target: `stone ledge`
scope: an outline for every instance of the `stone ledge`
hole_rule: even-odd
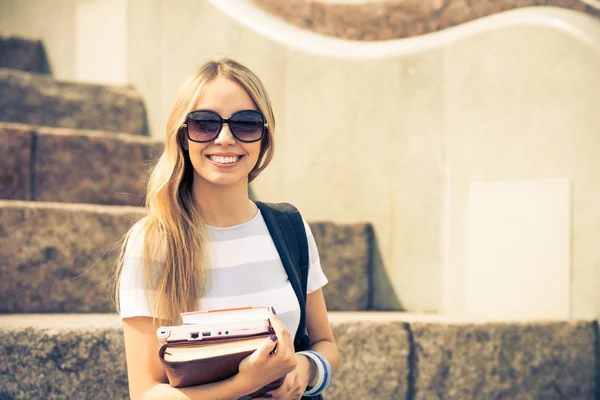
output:
[[[20,124],[10,124],[0,123],[0,198],[12,200],[31,200],[32,158],[32,146],[35,134],[33,127]]]
[[[6,339],[0,345],[0,357],[6,361],[0,365],[0,373],[8,382],[0,392],[0,398],[20,399],[25,398],[83,398],[122,399],[127,397],[127,379],[123,340],[119,317],[115,315],[65,315],[63,319],[78,327],[72,328],[61,327],[60,315],[46,316],[0,316],[0,332]],[[385,399],[406,399],[409,344],[406,330],[403,323],[332,323],[332,327],[341,353],[347,359],[340,367],[327,392],[327,398],[334,399],[378,398]],[[30,326],[25,322],[38,319]],[[32,367],[37,371],[35,375],[31,373]],[[375,337],[381,340],[371,340]]]
[[[329,311],[353,311],[366,310],[370,307],[369,296],[371,288],[370,278],[371,274],[371,256],[373,236],[373,230],[371,224],[366,223],[340,224],[328,222],[311,222],[310,227],[318,247],[323,271],[330,282],[322,289]],[[334,247],[335,251],[327,251]]]
[[[598,357],[598,336],[597,323],[588,321],[572,321],[540,322],[531,323],[520,322],[515,324],[497,323],[473,324],[438,324],[412,323],[410,327],[414,349],[413,364],[415,399],[447,398],[456,399],[495,399],[499,398],[522,399],[596,399],[598,395],[597,379]]]
[[[600,10],[588,5],[585,0],[508,0],[498,1],[476,0],[437,0],[433,1],[411,0],[388,0],[353,2],[338,2],[306,0],[252,0],[261,8],[279,18],[298,27],[321,34],[349,40],[372,41],[397,39],[422,35],[459,25],[480,18],[517,8],[536,6],[552,6],[565,8],[600,16]]]
[[[99,130],[114,132],[126,132],[139,135],[148,135],[146,112],[143,101],[139,93],[130,87],[89,84],[61,81],[57,81],[50,76],[9,69],[0,69],[0,121],[23,123],[41,126]]]
[[[137,207],[85,205],[34,202],[0,201],[0,253],[0,274],[3,278],[0,282],[0,312],[104,312],[113,310],[109,281],[114,272],[117,249],[119,240],[135,222],[143,216],[145,211]]]
[[[25,312],[114,312],[109,282],[114,273],[119,240],[135,222],[144,215],[145,210],[137,207],[87,205],[15,201],[0,201],[0,259],[4,260],[0,265],[0,312],[8,313]],[[324,289],[324,294],[332,309],[359,309],[364,306],[369,289],[363,274],[369,270],[370,228],[367,224],[352,224],[310,223],[316,241],[320,247],[323,269],[330,282]]]
[[[38,127],[22,124],[0,122],[0,198],[7,199],[118,205],[135,205],[142,206],[144,202],[147,178],[151,164],[162,152],[163,144],[146,137],[124,133],[117,133],[61,128]]]
[[[46,74],[50,74],[50,68],[43,44],[40,40],[35,40],[12,36],[6,36],[0,35],[0,68],[7,68],[30,72]]]
[[[461,316],[454,324],[443,321],[454,320],[453,316],[424,315],[405,313],[328,313],[342,359],[340,366],[327,393],[327,399],[377,398],[382,399],[481,399],[500,398],[523,399],[594,399],[596,395],[597,339],[597,322],[588,320],[556,321],[487,322],[479,317],[474,324]],[[0,315],[0,332],[5,338],[0,346],[0,373],[7,382],[0,391],[0,398],[68,398],[75,395],[79,398],[126,398],[127,382],[121,329],[119,316],[114,314],[78,315],[55,315]],[[404,322],[427,320],[432,322]]]

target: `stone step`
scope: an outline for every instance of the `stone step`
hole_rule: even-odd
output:
[[[114,312],[109,282],[114,272],[119,240],[134,223],[144,215],[144,209],[138,207],[16,201],[0,200],[0,277],[0,313],[93,312]],[[330,281],[323,291],[330,310],[363,310],[367,308],[369,295],[369,279],[372,227],[368,224],[340,224],[315,222],[310,224],[322,257],[323,268]]]
[[[415,315],[399,313],[328,313],[341,356],[341,363],[326,394],[328,399],[496,399],[597,399],[596,370],[598,363],[598,323],[590,320],[542,321],[489,321],[431,315]],[[48,398],[122,399],[128,396],[126,368],[121,325],[118,315],[104,314],[17,315],[0,316],[0,329],[3,339],[0,345],[0,374],[3,378],[0,399]]]
[[[126,132],[139,135],[148,135],[146,111],[140,94],[131,87],[102,85],[61,81],[56,81],[52,76],[2,68],[0,74],[0,121],[23,123],[42,126],[97,130],[113,132]]]
[[[45,74],[50,74],[50,68],[43,44],[40,40],[35,40],[12,36],[0,35],[0,68],[7,68],[30,72]]]
[[[0,198],[5,199],[119,205],[133,205],[140,206],[144,204],[147,176],[151,160],[159,156],[164,145],[147,137],[130,134],[80,130],[67,128],[52,128],[0,122]]]

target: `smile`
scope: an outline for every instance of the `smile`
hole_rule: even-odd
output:
[[[217,164],[224,165],[229,165],[238,163],[242,156],[238,155],[239,156],[222,156],[210,155],[208,156],[207,156],[211,161]]]

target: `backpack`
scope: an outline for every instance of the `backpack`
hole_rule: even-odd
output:
[[[309,263],[309,253],[307,236],[303,220],[300,213],[293,205],[286,203],[266,203],[254,201],[260,210],[277,250],[299,303],[301,316],[299,326],[294,339],[295,352],[309,349],[310,341],[306,327],[306,304]],[[322,400],[322,395],[306,398],[313,400]]]
[[[255,201],[260,210],[277,250],[300,305],[300,321],[294,342],[297,351],[306,350],[298,347],[308,347],[307,339],[305,310],[306,306],[309,255],[307,237],[302,218],[299,212],[293,205],[286,203],[266,203]]]

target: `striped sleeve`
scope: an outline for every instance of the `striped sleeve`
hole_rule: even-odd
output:
[[[307,295],[321,288],[329,282],[322,269],[318,249],[311,230],[307,222],[303,219],[304,223],[309,247],[309,266],[307,290]]]
[[[143,244],[144,236],[142,228],[144,224],[140,220],[133,228],[126,246],[123,268],[120,280],[119,291],[119,302],[121,319],[139,316],[152,316],[146,299],[145,290],[145,286],[143,270],[144,266],[143,253]]]

